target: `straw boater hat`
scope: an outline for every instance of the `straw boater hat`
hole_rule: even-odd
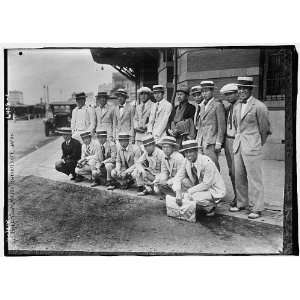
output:
[[[189,88],[186,86],[179,86],[176,91],[177,92],[182,92],[186,94],[187,95],[189,95]]]
[[[72,131],[70,127],[60,127],[62,128],[58,128],[56,131],[56,133],[61,134],[65,135],[64,134],[72,135]]]
[[[91,132],[87,131],[80,134],[80,135],[82,139],[87,137],[91,137]]]
[[[190,91],[191,95],[194,95],[196,93],[201,93],[202,89],[203,88],[199,85],[191,87]]]
[[[237,84],[233,83],[230,83],[225,85],[221,88],[220,92],[221,94],[225,94],[237,92],[238,90]]]
[[[98,95],[97,93],[96,98],[104,98],[102,97],[107,98],[109,97],[107,93],[105,92],[98,92]]]
[[[141,87],[141,88],[137,90],[138,95],[139,94],[142,93],[146,93],[151,94],[152,92],[150,88],[146,87]]]
[[[238,77],[237,80],[238,81],[237,86],[240,87],[240,86],[245,87],[255,87],[254,82],[254,81],[253,77]]]
[[[166,136],[164,137],[159,141],[159,145],[163,146],[164,145],[172,145],[174,147],[179,148],[179,145],[177,143],[175,138],[170,136]]]
[[[129,140],[130,139],[130,135],[127,133],[122,132],[118,134],[118,139],[121,140]]]
[[[76,101],[79,100],[84,99],[85,100],[87,96],[86,95],[84,92],[79,93],[75,94]]]
[[[155,140],[153,136],[152,135],[148,135],[146,136],[142,139],[143,145],[144,146],[150,145],[151,144],[155,144]]]
[[[180,151],[180,152],[184,152],[188,150],[198,150],[199,148],[198,142],[195,140],[186,140],[188,141],[183,141],[182,143],[182,147]]]
[[[124,98],[128,98],[128,94],[126,90],[121,88],[119,89],[115,92],[115,95],[120,95],[126,97]]]
[[[207,88],[209,88],[214,89],[215,85],[213,81],[209,80],[204,80],[206,81],[201,81],[201,82],[200,84],[202,89]]]
[[[102,137],[100,136],[104,137],[107,137],[107,131],[103,130],[97,130],[96,133],[97,137]]]
[[[153,85],[153,93],[156,92],[164,92],[164,90],[165,90],[163,85]]]

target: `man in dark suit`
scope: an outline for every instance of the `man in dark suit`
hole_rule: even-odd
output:
[[[80,159],[81,155],[81,143],[77,140],[72,138],[72,133],[71,128],[63,127],[65,128],[60,128],[57,132],[63,135],[64,141],[62,144],[62,156],[60,160],[55,163],[55,169],[60,172],[64,173],[68,175],[72,174],[71,180],[74,180],[76,176],[75,172],[75,168],[79,159]]]
[[[209,80],[203,81],[200,84],[202,88],[203,102],[203,107],[201,110],[199,120],[197,125],[198,131],[197,136],[197,140],[201,150],[202,154],[209,156],[216,165],[219,171],[220,169],[218,158],[224,139],[226,128],[225,113],[223,104],[219,101],[214,98],[214,82]]]
[[[169,135],[175,137],[178,144],[181,145],[182,141],[189,139],[193,139],[195,136],[195,129],[194,122],[195,106],[188,102],[189,95],[189,91],[188,87],[181,86],[177,89],[176,93],[177,95],[178,105],[174,107],[169,118],[168,131],[167,131]]]

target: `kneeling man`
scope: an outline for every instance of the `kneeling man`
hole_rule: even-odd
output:
[[[128,133],[119,133],[118,138],[119,142],[119,146],[117,147],[116,168],[112,170],[111,175],[113,182],[108,188],[108,190],[113,190],[118,186],[122,189],[126,189],[130,187],[134,182],[132,175],[132,173],[135,169],[135,165],[137,161],[141,155],[140,149],[137,145],[133,144],[128,144],[131,137]]]
[[[65,127],[64,128],[60,128],[57,132],[63,135],[64,141],[62,144],[62,156],[60,160],[55,163],[55,169],[60,172],[64,173],[68,175],[72,174],[71,180],[74,180],[76,176],[75,172],[75,168],[79,159],[80,159],[81,155],[81,143],[75,139],[72,138],[72,132],[71,128]]]
[[[94,181],[91,186],[92,188],[98,185],[102,185],[111,186],[111,170],[115,167],[116,157],[116,145],[111,141],[107,140],[107,131],[101,130],[95,132],[100,146],[99,147],[95,157],[95,164],[92,171],[92,178]]]
[[[158,186],[159,191],[164,195],[167,194],[174,195],[174,191],[172,189],[174,177],[175,177],[178,171],[182,166],[185,160],[182,154],[178,152],[179,145],[176,142],[176,138],[168,136],[165,136],[159,144],[161,145],[164,153],[164,157],[162,161],[161,168],[161,172],[159,176],[155,179],[154,184]]]
[[[80,134],[80,136],[83,142],[82,147],[81,155],[81,159],[78,162],[75,171],[77,175],[75,181],[79,182],[83,181],[85,177],[91,178],[92,172],[93,167],[94,169],[96,153],[98,151],[99,145],[93,138],[92,140],[91,132],[85,132]]]
[[[164,157],[163,153],[155,144],[155,140],[152,135],[148,135],[143,138],[142,142],[145,150],[143,154],[138,161],[134,170],[133,175],[136,181],[138,188],[138,195],[141,196],[153,193],[154,192],[153,187],[153,182],[160,173],[161,171],[161,163]]]
[[[226,194],[225,184],[214,162],[207,156],[198,153],[198,144],[196,140],[190,140],[183,142],[181,152],[183,152],[185,156],[185,162],[177,174],[174,179],[173,189],[176,194],[176,201],[179,206],[182,205],[183,194],[192,201],[196,201],[199,207],[206,212],[206,216],[214,216],[216,205]]]

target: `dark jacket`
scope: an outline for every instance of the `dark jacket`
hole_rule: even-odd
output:
[[[81,143],[75,139],[71,138],[69,145],[67,145],[65,141],[62,144],[62,159],[64,159],[66,161],[71,161],[69,160],[78,161],[81,157]]]
[[[195,112],[195,106],[189,103],[187,103],[186,108],[183,115],[183,120],[181,121],[184,121],[190,118],[193,120]],[[174,107],[170,115],[168,125],[168,127],[166,128],[170,129],[175,116],[178,105]]]

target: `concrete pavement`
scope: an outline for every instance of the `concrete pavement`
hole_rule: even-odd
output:
[[[55,161],[59,159],[61,155],[61,148],[62,138],[58,138],[24,157],[18,160],[14,165],[14,176],[24,176],[33,175],[62,182],[74,183],[65,175],[56,171],[54,168]],[[265,189],[265,200],[266,210],[262,218],[255,220],[255,222],[260,222],[275,225],[283,226],[283,210],[284,188],[284,161],[264,160],[263,163],[263,169]],[[228,192],[223,202],[217,207],[217,214],[226,215],[243,219],[248,220],[246,214],[241,212],[235,213],[228,212],[229,204],[233,196],[232,188],[228,174],[228,171],[224,155],[220,156],[221,173],[225,181]],[[148,196],[143,199],[154,201],[160,201],[157,196]],[[129,190],[125,192],[132,196],[137,194],[135,190]],[[88,182],[83,182],[75,184],[79,185],[88,186]],[[125,195],[123,191],[116,190],[112,193],[119,193]],[[106,188],[100,186],[95,188],[101,190]]]

